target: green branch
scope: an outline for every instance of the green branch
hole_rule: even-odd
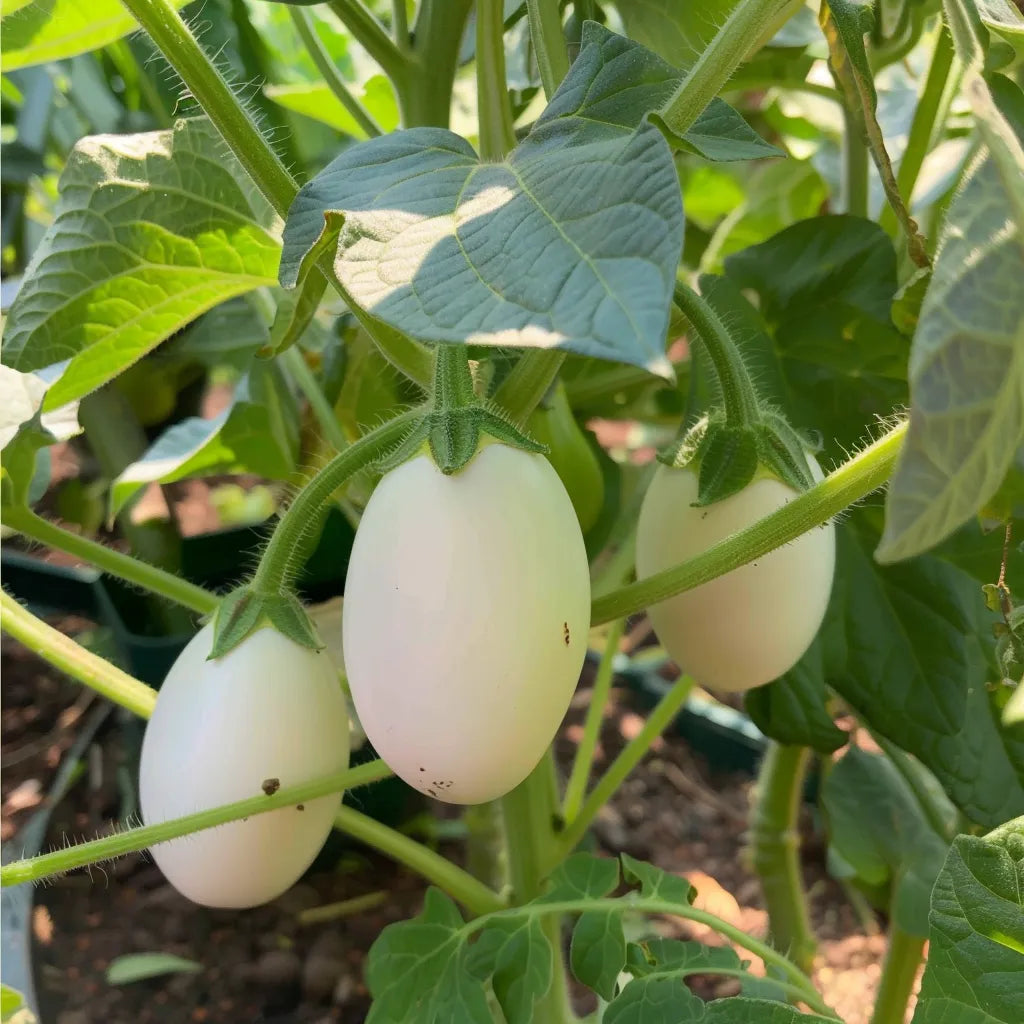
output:
[[[908,934],[895,921],[891,919],[888,947],[870,1024],[904,1024],[907,1007],[924,953],[925,939]]]
[[[50,548],[68,553],[93,565],[108,574],[138,586],[202,615],[208,615],[215,610],[219,602],[218,596],[178,576],[56,525],[42,518],[26,507],[6,506],[2,512],[2,523],[25,536]]]
[[[480,154],[483,160],[499,161],[515,146],[515,138],[512,111],[507,88],[504,46],[503,0],[476,0],[476,69]]]
[[[399,93],[406,87],[410,62],[407,56],[388,35],[384,28],[372,13],[357,0],[329,0],[329,7],[395,85]]]
[[[500,896],[469,873],[422,844],[349,807],[341,806],[333,822],[337,829],[373,848],[411,869],[440,888],[476,915],[497,911],[505,907],[506,903]]]
[[[272,795],[261,794],[232,803],[161,823],[122,831],[110,836],[28,859],[15,861],[0,867],[0,887],[4,887],[33,882],[150,847],[156,844],[257,814],[312,801],[318,798],[372,783],[392,775],[391,771],[380,759],[306,783],[282,788]]]
[[[83,684],[97,693],[143,718],[150,717],[156,700],[156,691],[90,651],[36,617],[5,591],[0,591],[0,628],[50,664]]]
[[[568,51],[563,31],[558,0],[527,0],[527,10],[532,44],[537,61],[546,98],[550,100],[569,70]]]
[[[890,476],[906,435],[907,424],[903,421],[842,465],[826,478],[781,508],[688,561],[594,599],[591,610],[591,624],[596,625],[633,614],[727,573],[795,539],[811,529],[822,525],[884,484]]]

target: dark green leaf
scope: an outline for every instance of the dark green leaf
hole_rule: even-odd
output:
[[[955,840],[937,880],[931,899],[929,960],[922,981],[913,1024],[958,1024],[962,1021],[980,1024],[1018,1024],[1021,1016],[1021,983],[1024,967],[1024,818],[1017,818],[983,837],[960,836]]]
[[[695,941],[684,941],[672,939],[657,938],[630,945],[629,971],[638,977],[659,973],[677,972],[681,974],[695,974],[714,969],[740,971],[744,965],[731,947],[711,947]]]
[[[184,361],[195,361],[209,367],[226,365],[242,370],[247,369],[257,351],[269,343],[269,330],[264,319],[255,308],[249,298],[243,296],[229,300],[215,307],[160,349],[160,355]]]
[[[621,854],[624,877],[628,883],[640,886],[641,895],[646,898],[658,899],[687,906],[691,904],[695,895],[695,890],[688,880],[679,876],[669,873],[651,864],[636,859],[627,854]]]
[[[630,981],[621,993],[608,1005],[603,1017],[603,1024],[688,1024],[704,1020],[706,1005],[689,990],[681,978],[653,976]]]
[[[737,4],[738,0],[705,0],[701,3],[688,3],[677,0],[619,0],[618,6],[628,35],[658,53],[670,63],[681,68],[689,67],[713,37],[717,29]]]
[[[604,999],[609,1001],[614,997],[617,979],[624,966],[626,957],[626,942],[623,930],[621,915],[613,912],[589,911],[582,914],[574,927],[570,951],[570,962],[574,974],[579,981],[595,991]]]
[[[490,977],[493,990],[508,1024],[532,1024],[534,1003],[545,994],[550,986],[552,974],[552,951],[539,916],[525,916],[520,918],[498,919],[487,925],[468,954],[467,965],[472,973],[482,978]]]
[[[707,1011],[700,1024],[835,1024],[834,1019],[808,1013],[802,1013],[793,1006],[775,1001],[738,997],[718,1000],[707,1004]]]
[[[598,857],[588,853],[575,853],[566,859],[551,875],[547,891],[535,901],[540,904],[585,899],[598,899],[611,893],[619,883],[619,862],[612,858]]]

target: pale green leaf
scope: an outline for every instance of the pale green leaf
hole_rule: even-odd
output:
[[[215,129],[205,120],[181,120],[172,130],[129,136],[93,136],[78,142],[62,176],[57,216],[37,250],[7,319],[2,361],[18,369],[33,370],[68,360],[63,373],[46,394],[45,407],[49,410],[95,390],[203,312],[234,295],[274,283],[280,249],[276,236],[280,223],[236,160],[230,156]]]
[[[203,969],[200,963],[171,954],[158,952],[151,953],[129,954],[115,958],[107,967],[106,978],[108,984],[114,985],[127,984],[169,974],[198,973]]]
[[[629,36],[656,52],[674,66],[685,68],[694,63],[739,0],[703,0],[699,3],[682,0],[619,0],[617,5]]]
[[[267,97],[285,108],[326,124],[340,133],[358,138],[366,138],[366,133],[327,85],[321,82],[268,85],[263,88]],[[384,132],[390,132],[399,126],[399,115],[396,97],[390,83],[384,76],[375,75],[364,84],[361,100],[362,104]]]
[[[117,40],[138,28],[137,22],[119,0],[3,0],[1,34],[4,71],[8,72],[30,65],[59,60],[99,48]],[[188,0],[169,0],[175,8],[183,7]]]

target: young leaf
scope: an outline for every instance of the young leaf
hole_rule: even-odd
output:
[[[539,916],[524,916],[518,918],[498,919],[487,925],[476,942],[470,949],[467,959],[468,970],[481,978],[490,977],[493,990],[508,1024],[531,1024],[534,1004],[548,991],[552,978],[552,951]]]
[[[263,91],[268,98],[286,109],[322,122],[340,133],[362,139],[367,133],[324,82],[304,82],[284,85],[266,85]],[[399,112],[393,88],[387,78],[382,75],[373,75],[363,86],[361,103],[385,133],[392,131],[399,126]]]
[[[93,136],[78,142],[63,173],[56,217],[37,250],[7,320],[3,361],[21,370],[34,370],[68,359],[70,363],[48,392],[43,407],[50,410],[95,390],[206,310],[232,296],[274,283],[279,250],[277,218],[207,120],[180,120],[172,130],[128,136]]]
[[[1021,978],[1024,968],[1024,818],[1016,818],[984,837],[960,836],[953,843],[935,885],[931,903],[929,956],[912,1024],[942,1024],[953,1020],[990,1024],[1017,1024],[1020,1019]]]
[[[697,974],[713,969],[742,970],[744,966],[731,946],[711,947],[695,941],[655,938],[630,945],[628,970],[637,977],[661,973]]]
[[[628,883],[640,886],[641,895],[646,898],[659,899],[690,906],[696,893],[692,885],[686,879],[669,873],[653,865],[636,859],[627,854],[621,854],[624,877]]]
[[[127,984],[169,974],[190,973],[199,973],[203,965],[191,960],[167,953],[156,952],[152,953],[130,954],[117,957],[107,966],[106,977],[108,984],[114,985]]]
[[[588,853],[575,853],[566,859],[551,875],[548,890],[534,901],[539,904],[584,899],[598,899],[611,893],[619,884],[619,865],[616,859],[595,856]]]
[[[570,963],[574,974],[579,981],[595,991],[604,999],[609,1001],[614,997],[617,979],[625,964],[626,956],[626,943],[620,914],[604,911],[588,911],[581,914],[573,930],[570,951]]]
[[[1003,175],[994,157],[982,151],[970,169],[964,187],[949,208],[931,283],[923,304],[910,358],[911,411],[908,435],[886,498],[886,526],[876,557],[885,563],[907,558],[937,544],[981,508],[1002,484],[1016,449],[1024,439],[1024,287],[1024,217],[1015,211],[1008,192],[1021,189],[1024,167],[1014,183]]]

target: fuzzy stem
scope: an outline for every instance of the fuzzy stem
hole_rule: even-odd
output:
[[[621,619],[612,623],[594,682],[584,727],[584,731],[576,752],[570,777],[563,802],[563,816],[566,822],[571,822],[576,818],[582,804],[592,767],[594,752],[596,747],[605,709],[609,698],[614,671],[614,664],[626,621]]]
[[[840,205],[843,212],[866,219],[869,212],[869,155],[864,128],[859,113],[843,105],[844,129],[842,140],[842,155]]]
[[[257,814],[312,801],[318,798],[372,783],[392,775],[391,770],[380,759],[305,783],[282,788],[272,795],[261,794],[232,803],[157,824],[128,829],[110,836],[28,859],[15,861],[0,867],[0,888],[39,880],[150,847],[156,844]]]
[[[925,939],[908,934],[892,920],[890,926],[888,947],[870,1024],[903,1024],[909,1000],[923,955]]]
[[[297,31],[319,72],[330,89],[368,137],[374,137],[382,134],[382,129],[351,92],[315,29],[313,18],[304,7],[288,6],[288,10]]]
[[[640,732],[625,746],[588,796],[578,814],[567,826],[558,839],[558,859],[568,856],[583,838],[593,820],[626,778],[645,756],[651,746],[685,704],[694,684],[690,677],[682,676],[662,698],[650,713]]]
[[[29,538],[53,549],[63,551],[92,564],[104,572],[138,586],[202,615],[211,614],[216,608],[220,600],[216,595],[180,577],[47,521],[27,507],[6,506],[2,512],[2,523]]]
[[[717,314],[707,302],[685,283],[677,281],[672,295],[676,304],[686,317],[694,331],[704,345],[713,365],[721,388],[727,424],[738,427],[755,425],[759,418],[756,391],[734,342]]]
[[[311,525],[318,522],[321,509],[335,491],[352,476],[377,461],[399,442],[419,412],[414,410],[395,417],[339,453],[302,489],[280,518],[251,583],[252,592],[268,596],[277,595],[283,591],[294,562],[294,557]]]
[[[811,970],[816,950],[816,942],[810,922],[800,868],[798,819],[804,783],[811,753],[808,747],[783,745],[772,741],[760,766],[751,823],[754,868],[760,880],[769,919],[770,936],[773,946],[785,952],[805,971]]]
[[[527,9],[531,38],[540,73],[545,96],[549,101],[569,70],[568,51],[564,36],[558,0],[527,0]]]
[[[905,420],[846,462],[826,478],[778,510],[713,546],[693,559],[597,598],[591,606],[591,624],[596,625],[633,614],[727,573],[795,539],[809,530],[822,525],[885,483],[890,476],[905,438],[907,426]]]
[[[500,161],[515,144],[514,124],[506,81],[504,43],[503,0],[476,0],[476,68],[480,154],[485,161]]]
[[[156,699],[156,691],[75,642],[34,615],[19,603],[7,591],[0,591],[0,628],[50,664],[83,684],[95,692],[141,717],[147,718],[151,715]]]
[[[503,908],[506,904],[499,895],[470,874],[424,845],[349,807],[342,806],[335,816],[334,825],[338,829],[411,869],[461,903],[475,915],[492,912]]]
[[[676,91],[665,104],[659,113],[666,126],[677,136],[683,136],[727,82],[734,71],[745,59],[752,40],[759,38],[789,4],[791,0],[740,0],[695,62],[689,69]]]
[[[494,399],[514,423],[524,426],[532,413],[557,377],[567,355],[562,351],[531,350],[524,353],[495,392]]]
[[[407,57],[390,38],[381,24],[372,13],[357,0],[329,0],[329,7],[395,85],[398,91],[404,90],[408,77],[409,61]]]

